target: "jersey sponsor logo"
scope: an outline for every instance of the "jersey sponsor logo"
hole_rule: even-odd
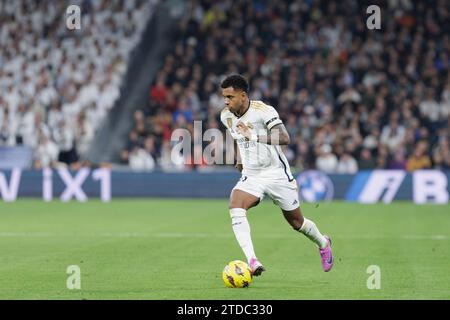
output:
[[[330,201],[333,199],[334,193],[334,187],[333,183],[329,177],[325,174],[319,171],[311,170],[301,173],[296,179],[298,184],[299,190],[299,195],[300,199],[307,202]]]
[[[237,143],[245,149],[249,149],[251,147],[256,147],[257,145],[258,144],[254,141],[248,141],[247,138],[239,138],[241,139],[237,139]]]

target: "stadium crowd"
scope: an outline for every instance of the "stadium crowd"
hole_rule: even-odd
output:
[[[234,73],[244,74],[250,81],[250,97],[271,104],[277,109],[291,136],[291,144],[284,149],[292,166],[298,170],[319,169],[329,173],[353,173],[359,170],[379,168],[413,170],[431,168],[450,169],[450,77],[449,72],[450,50],[449,8],[445,0],[429,1],[389,0],[381,4],[381,30],[372,30],[366,26],[368,2],[352,0],[334,1],[228,1],[196,0],[190,2],[189,9],[180,24],[176,43],[172,52],[167,56],[149,92],[149,104],[134,114],[134,127],[129,136],[129,140],[121,155],[122,162],[134,168],[151,170],[157,165],[168,166],[171,145],[170,138],[174,129],[185,128],[193,132],[193,119],[202,121],[204,130],[211,128],[224,128],[220,122],[220,112],[224,105],[220,90],[220,83],[224,76]],[[179,163],[177,169],[187,169]]]
[[[0,2],[0,146],[30,146],[34,151],[34,167],[38,168],[65,164],[70,165],[82,162],[88,150],[94,134],[102,120],[120,94],[120,87],[132,50],[139,41],[148,20],[151,16],[152,7],[156,1],[132,0],[89,0],[59,1],[16,0]],[[81,30],[70,30],[66,24],[66,10],[71,5],[79,5],[81,10]]]

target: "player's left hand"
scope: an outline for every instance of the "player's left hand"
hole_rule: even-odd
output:
[[[247,140],[250,140],[252,135],[252,133],[249,127],[242,122],[240,122],[236,125],[237,131],[238,133],[243,135]]]

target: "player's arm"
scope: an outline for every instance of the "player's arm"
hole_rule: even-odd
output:
[[[269,135],[258,135],[250,130],[244,123],[241,122],[236,125],[239,131],[246,139],[250,141],[254,141],[270,145],[288,145],[290,142],[290,138],[288,133],[283,123],[279,123],[270,128]]]
[[[236,140],[234,140],[234,150],[235,168],[240,172],[242,172],[243,168],[240,155],[238,146]]]
[[[267,144],[272,145],[289,145],[290,143],[290,137],[284,125],[285,124],[280,123],[272,127],[272,128],[267,136],[263,135],[259,135],[257,139],[258,142]]]
[[[271,106],[264,105],[262,109],[259,109],[260,113],[260,119],[264,124],[267,130],[268,134],[263,133],[262,135],[258,135],[245,125],[244,123],[240,122],[237,126],[238,131],[249,141],[254,141],[270,145],[288,145],[290,142],[290,138],[288,133],[282,121],[279,116],[278,112]]]

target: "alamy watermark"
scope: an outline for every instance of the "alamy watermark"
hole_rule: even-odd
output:
[[[366,13],[371,15],[367,18],[366,24],[367,28],[371,30],[375,29],[380,30],[381,28],[381,10],[379,6],[375,5],[369,5],[371,6],[367,7]]]
[[[71,5],[67,7],[66,12],[66,27],[70,30],[80,30],[81,28],[81,8],[77,5]]]
[[[366,273],[371,275],[367,278],[366,284],[368,289],[371,290],[377,289],[377,290],[381,289],[381,270],[379,266],[377,265],[371,265],[367,267],[366,272]]]
[[[66,285],[67,289],[72,290],[80,290],[81,288],[81,270],[79,266],[77,265],[71,265],[67,267],[66,272],[69,276],[66,281]]]
[[[259,164],[261,159],[268,160],[274,156],[267,147],[267,144],[252,141],[241,134],[237,132],[230,133],[228,130],[224,132],[215,128],[210,128],[203,132],[203,126],[202,121],[194,121],[193,130],[178,128],[173,131],[171,137],[172,148],[171,151],[171,160],[174,164],[199,165],[203,164],[210,165],[232,165],[240,162],[236,155],[235,140],[241,153],[246,153],[239,156],[246,158],[248,164]],[[279,145],[280,137],[278,130],[273,130],[269,133],[266,129],[258,130],[254,129],[250,132],[255,133],[259,136],[266,136],[270,134],[272,145]],[[251,123],[247,123],[246,126],[253,127]]]

